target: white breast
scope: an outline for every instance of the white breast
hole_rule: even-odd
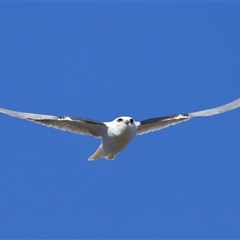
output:
[[[102,138],[102,146],[105,152],[108,153],[114,153],[114,154],[124,149],[131,140],[136,136],[137,130],[137,129],[135,125],[130,126],[130,125],[123,124],[120,126],[109,126],[108,130],[104,136]]]

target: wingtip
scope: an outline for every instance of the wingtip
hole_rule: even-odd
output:
[[[190,117],[204,117],[211,116],[223,113],[230,111],[231,111],[240,107],[240,98],[237,99],[229,103],[222,105],[218,107],[204,110],[190,113],[189,114]]]

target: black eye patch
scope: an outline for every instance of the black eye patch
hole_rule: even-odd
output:
[[[124,119],[121,118],[117,119],[117,122],[122,122],[123,120]]]

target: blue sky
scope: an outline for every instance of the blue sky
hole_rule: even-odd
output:
[[[185,113],[222,105],[240,97],[240,13],[240,3],[167,2],[149,3],[94,2],[58,3],[2,3],[0,5],[0,107],[21,111],[55,115],[67,115],[90,118],[102,121],[110,121],[118,116],[129,115],[138,120],[178,113]],[[113,162],[103,160],[92,162],[86,160],[100,144],[98,139],[55,130],[0,114],[1,131],[0,139],[0,238],[240,238],[240,164],[239,125],[240,109],[217,116],[196,119],[153,133],[137,137]]]

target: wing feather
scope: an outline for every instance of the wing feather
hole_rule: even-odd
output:
[[[107,126],[103,123],[95,120],[82,118],[77,118],[73,117],[63,116],[57,117],[59,116],[46,115],[29,113],[14,111],[6,109],[0,108],[0,112],[11,116],[41,124],[48,127],[52,127],[60,130],[73,132],[74,133],[93,136],[96,137],[101,137],[106,130],[107,130]]]
[[[181,122],[186,121],[190,119],[190,116],[187,114],[178,114],[174,115],[166,116],[162,117],[158,117],[144,120],[139,123],[137,127],[137,135],[145,134],[151,132],[157,131],[161,129],[165,128],[169,126],[177,124]]]
[[[214,115],[223,113],[229,111],[233,110],[240,107],[240,98],[237,99],[229,103],[218,107],[205,110],[189,113],[189,115],[191,118],[196,117],[205,117]]]
[[[240,98],[236,100],[227,104],[214,108],[209,109],[190,113],[186,114],[178,114],[162,117],[153,118],[145,120],[138,122],[136,122],[137,128],[137,135],[145,134],[150,132],[157,131],[170,126],[173,125],[183,122],[196,117],[204,117],[211,116],[229,111],[233,110],[240,107]]]

